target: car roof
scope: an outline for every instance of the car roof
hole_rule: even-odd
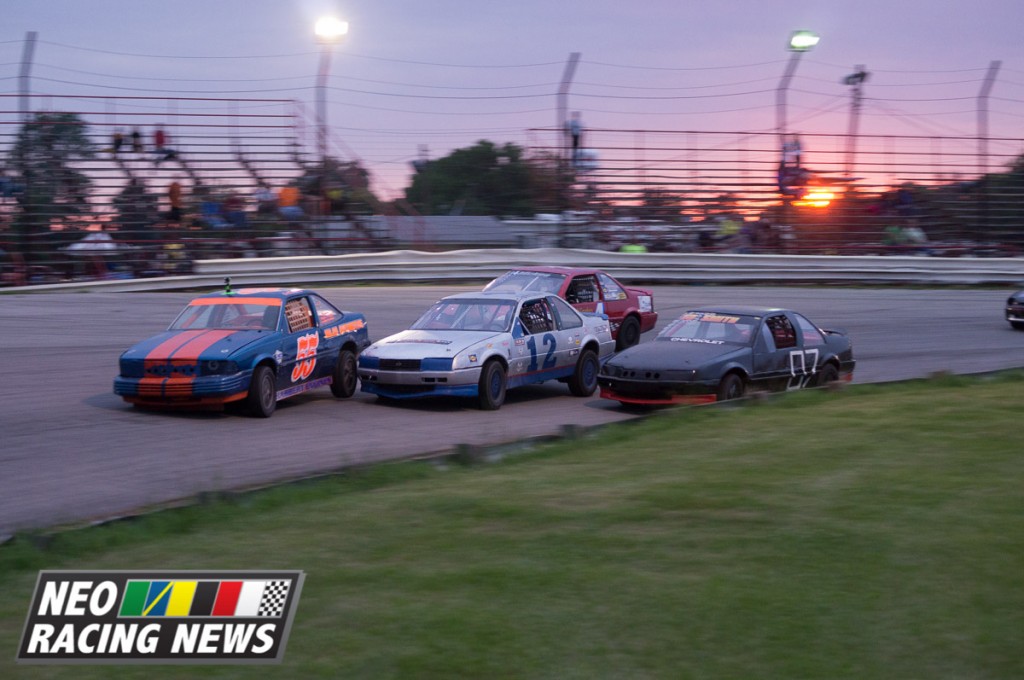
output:
[[[541,273],[546,273],[566,275],[594,274],[601,270],[595,268],[579,267],[553,266],[528,266],[524,267],[514,267],[508,271],[521,271]]]
[[[773,314],[777,314],[791,311],[791,310],[777,307],[744,305],[714,305],[691,307],[684,313],[697,312],[709,312],[723,314],[757,316],[761,317]]]
[[[198,296],[194,299],[240,297],[251,297],[255,296],[267,298],[272,298],[284,300],[290,297],[303,294],[311,294],[314,292],[306,289],[292,288],[240,288],[231,290],[231,292],[221,291]]]
[[[446,296],[441,300],[469,300],[490,301],[499,300],[504,301],[517,302],[528,299],[533,299],[551,296],[558,297],[555,293],[536,291],[516,291],[473,291]]]

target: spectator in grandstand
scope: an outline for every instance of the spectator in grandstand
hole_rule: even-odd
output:
[[[276,214],[277,210],[277,195],[265,181],[260,181],[259,185],[254,193],[254,197],[257,203],[257,214],[262,215],[269,215]]]
[[[167,217],[168,221],[174,223],[174,226],[180,226],[182,218],[182,187],[178,177],[176,177],[169,186],[168,191],[168,198],[170,206]]]
[[[170,160],[175,158],[176,154],[174,150],[168,148],[167,144],[168,138],[166,133],[162,127],[157,127],[154,133],[154,144],[156,156],[155,163],[157,166],[164,160]]]
[[[240,195],[236,193],[232,193],[227,196],[222,206],[224,218],[236,229],[243,229],[247,228],[247,220],[245,210],[244,202]]]
[[[143,147],[142,136],[138,128],[134,128],[131,134],[131,141],[132,151],[137,154],[140,154],[144,151]]]
[[[117,155],[120,151],[124,142],[124,137],[120,128],[116,128],[112,135],[110,152],[114,155]]]
[[[281,188],[278,195],[278,209],[281,216],[291,222],[298,221],[304,218],[305,214],[299,203],[301,198],[298,186],[290,185]]]

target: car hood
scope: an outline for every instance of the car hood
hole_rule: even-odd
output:
[[[130,348],[122,354],[122,359],[143,359],[150,361],[176,360],[181,361],[204,359],[208,360],[225,359],[254,342],[267,339],[274,332],[263,330],[183,330],[164,332],[139,343]]]
[[[699,342],[656,340],[629,348],[612,357],[607,364],[627,369],[661,370],[682,369],[696,369],[706,364],[733,356],[739,356],[750,351],[750,347],[730,343],[718,344]]]
[[[378,341],[364,352],[367,356],[374,356],[399,359],[418,359],[432,357],[452,356],[464,350],[502,335],[491,331],[449,331],[407,330]]]

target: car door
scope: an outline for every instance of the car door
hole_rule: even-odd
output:
[[[557,368],[559,361],[558,354],[559,350],[558,331],[553,313],[547,299],[543,297],[524,301],[520,309],[519,320],[526,332],[525,346],[529,354],[529,360],[526,370],[527,374],[536,374],[551,371]]]
[[[807,374],[805,358],[795,326],[786,314],[779,313],[767,317],[761,325],[755,344],[753,366],[753,381],[763,387],[778,390],[798,388],[805,382]]]
[[[310,295],[309,299],[312,305],[319,337],[317,352],[317,361],[315,373],[319,377],[331,375],[335,364],[338,359],[341,346],[344,339],[343,334],[338,332],[337,326],[343,319],[343,313],[318,295]]]
[[[284,309],[286,333],[279,349],[281,356],[278,372],[278,390],[283,391],[300,385],[322,374],[317,370],[322,358],[320,350],[322,334],[317,325],[312,306],[308,297],[304,295],[290,298],[285,303]]]
[[[827,347],[825,337],[817,327],[805,317],[795,312],[789,312],[788,315],[796,328],[800,347],[803,353],[802,364],[804,368],[804,375],[805,379],[802,386],[806,386],[812,382],[814,377],[823,364]]]
[[[585,324],[579,313],[565,301],[555,296],[548,297],[548,303],[553,311],[557,327],[555,333],[556,342],[555,359],[556,366],[560,368],[575,367],[581,347]]]

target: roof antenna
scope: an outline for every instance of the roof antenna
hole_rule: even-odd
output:
[[[225,284],[224,295],[233,295],[233,292],[231,288],[231,281],[230,277],[225,277]]]

